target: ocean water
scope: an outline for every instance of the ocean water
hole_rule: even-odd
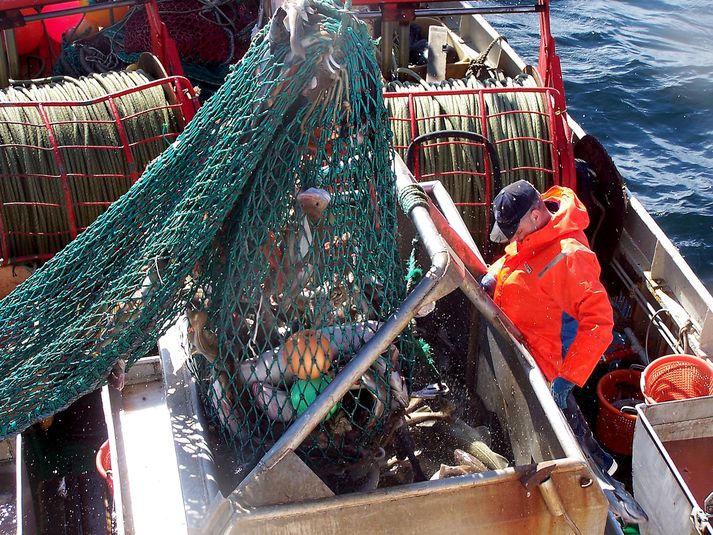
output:
[[[629,187],[673,242],[708,289],[713,292],[713,5],[707,0],[553,0],[551,8],[551,24],[562,66],[569,112],[586,131],[599,139],[611,155]],[[488,18],[525,60],[534,64],[537,59],[533,41],[538,25],[535,15]]]

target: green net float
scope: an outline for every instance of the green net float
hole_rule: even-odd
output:
[[[292,405],[298,416],[302,415],[315,400],[318,394],[322,392],[332,380],[328,375],[322,375],[319,379],[299,379],[295,381],[290,390],[290,396]],[[333,406],[324,420],[329,420],[336,412],[339,408],[339,402]]]

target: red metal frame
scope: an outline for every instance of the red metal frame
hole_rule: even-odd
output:
[[[550,0],[537,0],[543,9],[540,13],[540,46],[538,62],[538,70],[543,86],[553,88],[553,102],[555,113],[560,120],[554,122],[559,142],[555,146],[559,154],[558,162],[560,166],[561,184],[576,191],[576,175],[571,131],[567,122],[565,93],[560,61],[555,49],[555,40],[551,33],[550,18]]]
[[[152,51],[159,59],[166,69],[169,74],[177,76],[184,76],[184,72],[182,66],[176,43],[169,35],[166,25],[161,21],[156,0],[149,0],[146,5],[147,17],[151,31],[151,35]]]
[[[45,126],[50,142],[50,147],[21,144],[0,144],[0,150],[11,148],[28,148],[43,151],[51,151],[59,171],[58,175],[30,174],[2,175],[0,180],[35,178],[59,181],[63,196],[63,204],[31,201],[0,202],[0,265],[7,264],[48,260],[54,255],[50,253],[11,257],[9,237],[13,235],[48,236],[64,236],[72,240],[85,228],[78,225],[76,215],[76,208],[82,206],[109,206],[113,201],[85,202],[72,198],[69,180],[73,178],[95,178],[101,180],[128,178],[132,184],[139,178],[140,170],[136,168],[132,152],[134,147],[160,139],[172,142],[179,133],[168,133],[131,143],[128,138],[124,123],[149,113],[161,110],[174,111],[185,124],[195,115],[198,105],[198,100],[189,81],[183,77],[174,76],[152,81],[142,85],[87,101],[79,102],[62,101],[54,102],[1,102],[0,107],[14,107],[33,108],[37,110],[42,120],[42,124],[17,121],[4,123],[29,127]],[[6,206],[35,206],[52,207],[66,210],[68,231],[64,232],[24,232],[8,230],[5,224],[5,210]],[[61,151],[77,150],[81,151],[87,149],[121,151],[126,159],[130,171],[128,175],[75,173],[66,166]],[[60,145],[54,133],[54,128],[62,124],[74,124],[89,125],[114,124],[122,145],[115,146]],[[157,86],[163,86],[171,91],[174,97],[174,102],[121,117],[115,101],[121,97]],[[91,106],[107,102],[115,120],[72,121],[50,121],[47,108],[64,107]]]
[[[433,119],[448,117],[468,117],[480,123],[481,133],[495,145],[525,140],[536,140],[549,147],[552,164],[552,168],[537,168],[529,167],[501,168],[502,176],[521,170],[535,170],[552,176],[552,183],[559,185],[569,185],[569,180],[561,164],[562,154],[558,147],[570,144],[562,129],[555,126],[563,121],[555,103],[560,99],[557,90],[551,87],[524,88],[520,87],[490,88],[442,91],[438,91],[438,96],[463,95],[471,94],[478,99],[480,112],[476,115],[469,115],[462,113],[447,115],[440,114],[432,116],[415,117],[415,98],[432,98],[435,93],[424,90],[418,90],[411,92],[384,92],[384,99],[408,99],[409,116],[404,119],[391,117],[392,122],[409,122],[411,140],[424,133],[419,124]],[[489,118],[504,116],[512,114],[532,114],[546,117],[550,135],[549,139],[518,136],[497,140],[492,139],[489,133]],[[516,110],[494,113],[486,113],[485,94],[514,93],[540,93],[547,105],[546,112],[535,112],[523,110]],[[491,188],[492,174],[489,158],[484,158],[484,172],[457,170],[436,175],[431,173],[422,173],[418,156],[414,161],[414,176],[418,182],[437,179],[441,176],[453,174],[470,176],[485,181],[485,199],[479,203],[453,203],[460,207],[490,207],[494,193]],[[424,150],[446,145],[484,146],[474,141],[454,140],[423,143],[419,150]],[[491,211],[486,208],[485,213],[487,228],[491,228]],[[408,147],[401,145],[394,145],[394,149],[404,151]]]
[[[553,162],[557,164],[556,175],[557,179],[556,183],[576,190],[576,177],[572,142],[572,134],[566,119],[566,102],[560,62],[555,49],[555,40],[551,33],[550,18],[550,0],[534,0],[529,11],[539,13],[540,29],[540,46],[537,70],[543,86],[547,91],[549,111],[549,124],[552,135]],[[419,8],[420,4],[411,0],[351,0],[354,5],[380,6],[383,21],[394,21],[407,22],[413,20],[416,10],[428,12]],[[499,6],[489,6],[481,9],[504,13],[510,10],[517,12],[526,12],[504,2]],[[433,0],[428,4],[436,4],[447,0]],[[487,131],[485,118],[483,117],[483,132]],[[481,92],[481,109],[484,109],[482,98]],[[413,138],[418,134],[412,130]],[[526,91],[524,88],[516,91]],[[418,177],[418,168],[415,169]],[[433,8],[438,11],[438,7]]]

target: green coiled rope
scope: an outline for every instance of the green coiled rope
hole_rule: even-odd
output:
[[[503,186],[522,178],[529,181],[542,192],[553,184],[550,134],[547,122],[547,106],[544,93],[516,92],[486,92],[483,96],[486,110],[481,110],[479,96],[474,90],[490,88],[537,87],[535,80],[530,76],[522,75],[515,78],[479,80],[473,76],[463,79],[453,79],[438,83],[392,81],[385,87],[387,93],[404,94],[427,91],[428,96],[414,96],[412,109],[407,98],[386,98],[385,102],[392,118],[392,129],[394,133],[394,146],[399,146],[402,156],[413,138],[411,118],[416,119],[417,135],[442,130],[465,130],[485,135],[495,146],[500,162]],[[420,166],[421,175],[434,175],[441,180],[455,202],[469,204],[484,202],[486,193],[484,181],[475,179],[469,172],[484,172],[485,152],[477,148],[455,144],[439,143],[421,151]],[[481,207],[460,206],[461,213],[468,227],[476,237],[480,247],[484,245],[485,210]],[[460,94],[446,94],[455,90],[462,90]],[[483,113],[487,129],[483,131]]]
[[[112,203],[132,186],[131,174],[139,176],[148,163],[160,154],[181,129],[163,87],[143,88],[115,99],[135,164],[130,166],[124,151],[114,115],[107,101],[91,105],[87,102],[125,90],[138,88],[152,80],[142,70],[109,72],[80,78],[58,77],[17,83],[0,92],[0,103],[10,103],[0,106],[0,201],[3,205],[2,216],[3,229],[9,233],[5,262],[14,258],[54,254],[71,240],[62,186],[60,180],[61,170],[53,153],[50,132],[44,122],[37,105],[54,102],[72,102],[71,106],[44,106],[67,177],[78,230],[86,228]],[[36,106],[25,106],[20,103],[32,103]]]

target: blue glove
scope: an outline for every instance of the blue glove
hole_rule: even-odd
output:
[[[494,295],[495,288],[497,282],[495,277],[489,273],[486,273],[482,278],[480,282],[481,288],[492,298]]]
[[[551,392],[554,399],[559,408],[564,410],[567,406],[567,399],[575,384],[568,380],[561,377],[556,377],[551,384]]]

